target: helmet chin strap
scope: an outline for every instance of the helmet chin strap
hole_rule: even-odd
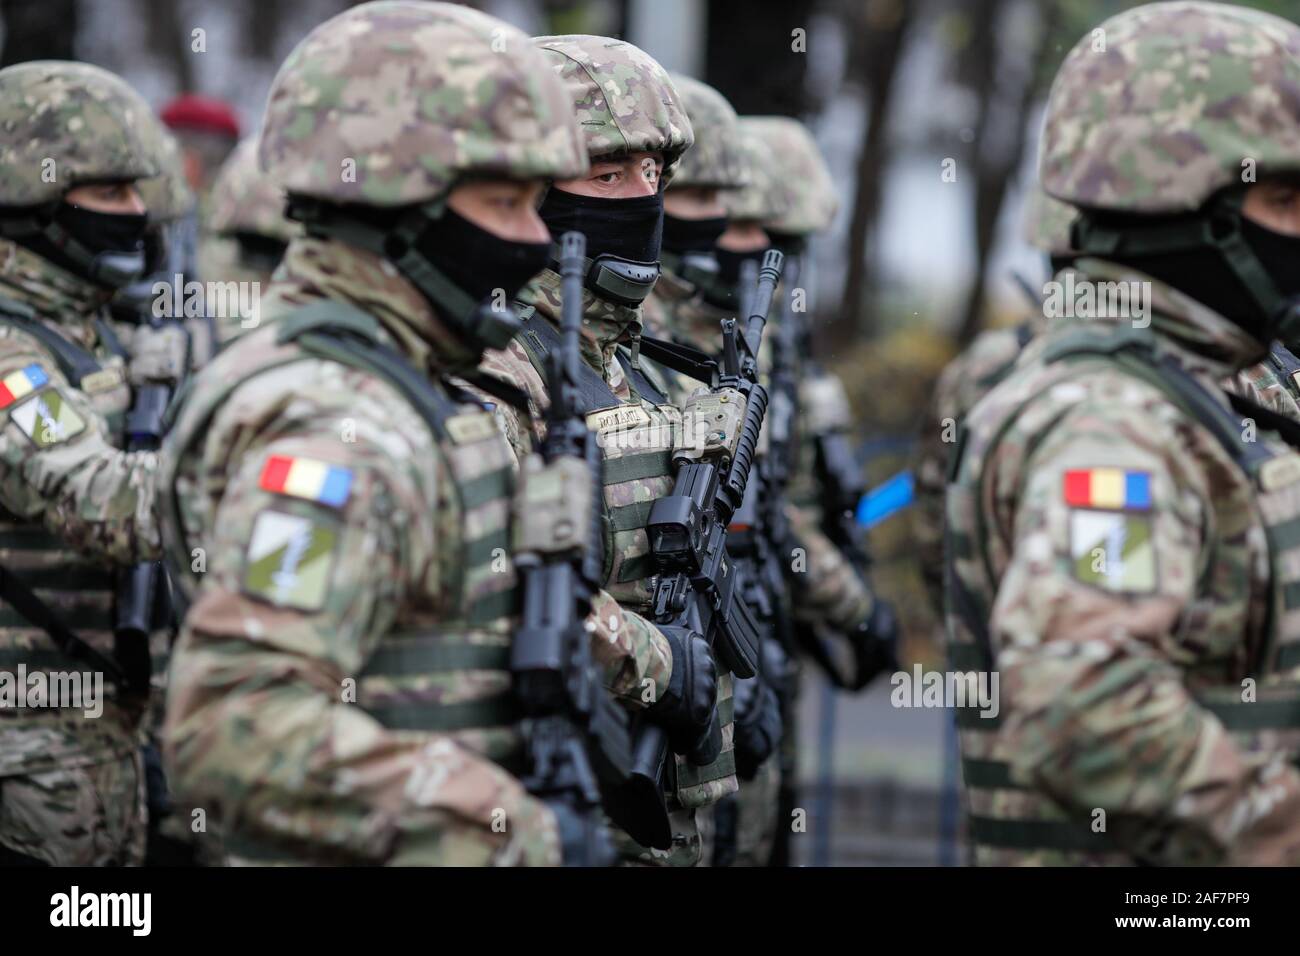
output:
[[[419,241],[430,223],[440,218],[446,207],[445,199],[419,205],[403,215],[392,229],[385,229],[349,215],[339,207],[302,197],[290,197],[288,209],[289,217],[303,222],[309,234],[336,239],[388,259],[438,310],[441,317],[466,337],[476,350],[505,348],[522,326],[512,304],[507,303],[504,309],[497,309],[485,302],[476,301],[419,251]]]
[[[1130,222],[1121,228],[1098,222],[1092,213],[1082,210],[1072,225],[1072,245],[1076,256],[1090,254],[1106,257],[1154,255],[1213,248],[1248,291],[1263,322],[1263,331],[1269,339],[1300,335],[1300,312],[1281,296],[1272,278],[1246,239],[1241,228],[1244,193],[1238,189],[1220,194],[1195,213],[1157,221],[1147,226],[1137,226]]]
[[[23,239],[39,236],[43,237],[62,252],[80,272],[82,277],[111,289],[120,289],[141,277],[144,273],[146,262],[145,250],[107,250],[97,253],[92,251],[55,220],[54,215],[58,203],[35,208],[27,217],[0,218],[0,234],[21,244]]]

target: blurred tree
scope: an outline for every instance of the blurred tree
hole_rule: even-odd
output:
[[[813,0],[711,0],[708,4],[705,81],[722,92],[741,115],[772,114],[801,117],[808,111],[804,92],[807,61],[807,35],[814,8]],[[802,30],[802,43],[797,43],[796,30]]]
[[[182,93],[195,91],[194,59],[190,51],[191,40],[189,22],[182,23],[182,12],[178,0],[140,0],[146,25],[146,42],[151,50],[170,66],[175,78],[177,91]]]
[[[1023,12],[1028,5],[1011,6],[1006,0],[976,0],[967,8],[971,21],[970,39],[963,50],[961,67],[969,72],[978,104],[966,165],[974,174],[974,240],[976,264],[957,333],[959,347],[971,342],[980,329],[984,311],[988,266],[996,238],[997,227],[1013,175],[1022,164],[1025,151],[1031,140],[1026,120],[1038,95],[1044,64],[1054,53],[1052,42],[1061,11],[1058,2],[1037,4],[1039,21],[1031,35],[1009,43],[1008,17]]]
[[[894,82],[915,14],[915,3],[905,0],[869,0],[866,4],[845,10],[849,34],[856,40],[851,56],[848,82],[860,86],[869,113],[856,167],[854,201],[848,235],[847,273],[841,308],[822,325],[820,347],[857,336],[862,330],[862,319],[870,282],[870,246],[880,211],[882,190],[889,158],[888,127]]]
[[[31,60],[50,59],[74,59],[74,43],[78,18],[76,0],[0,0],[0,18],[4,26],[4,41],[0,53],[0,67]]]

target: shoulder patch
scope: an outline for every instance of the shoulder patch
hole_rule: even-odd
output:
[[[43,449],[65,442],[84,431],[86,426],[85,422],[57,388],[50,388],[38,392],[10,409],[10,418],[38,448]]]
[[[1150,516],[1112,511],[1070,510],[1070,553],[1073,577],[1082,583],[1113,592],[1140,594],[1154,592],[1157,582],[1156,557],[1151,535]]]
[[[337,529],[324,521],[267,509],[257,514],[246,552],[242,588],[246,594],[279,606],[314,612],[322,607],[329,588],[338,536]]]
[[[1063,489],[1065,503],[1071,507],[1110,510],[1149,511],[1152,506],[1150,474],[1144,471],[1133,471],[1116,468],[1095,468],[1067,471],[1064,476]]]
[[[33,363],[4,377],[0,382],[0,408],[7,408],[32,392],[41,388],[50,382],[48,375],[40,364]]]
[[[270,492],[317,502],[335,508],[342,508],[349,498],[353,475],[351,469],[309,458],[273,455],[266,460],[259,482],[261,488]]]

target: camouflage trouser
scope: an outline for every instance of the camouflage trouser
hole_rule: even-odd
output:
[[[773,755],[761,764],[752,780],[742,780],[737,797],[737,811],[735,866],[767,866],[770,858],[778,820],[778,801],[781,778],[778,755]]]
[[[145,857],[146,825],[144,778],[140,753],[136,751],[104,762],[25,775],[0,777],[0,846],[54,866],[91,866],[140,865]]]
[[[641,846],[616,828],[613,832],[613,838],[620,857],[620,866],[637,866],[690,867],[710,864],[713,853],[713,830],[712,805],[700,808],[670,810],[669,816],[673,837],[673,847],[667,851]]]

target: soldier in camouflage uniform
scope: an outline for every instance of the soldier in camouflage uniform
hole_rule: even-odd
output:
[[[949,454],[956,437],[957,429],[971,408],[1011,371],[1025,346],[1046,325],[1040,302],[1014,325],[983,330],[939,375],[918,432],[912,465],[914,492],[911,524],[918,565],[936,616],[942,620],[943,596],[943,516]],[[1053,274],[1069,261],[1070,226],[1075,216],[1073,208],[1048,196],[1035,185],[1025,206],[1024,237],[1030,244],[1048,254]]]
[[[671,454],[682,414],[664,382],[636,357],[642,328],[641,305],[658,278],[663,182],[669,180],[694,136],[675,87],[660,65],[638,48],[619,40],[590,36],[558,36],[533,39],[566,87],[582,129],[592,167],[589,176],[557,181],[549,191],[540,213],[555,236],[571,228],[587,235],[589,263],[583,302],[584,410],[605,455],[606,588],[628,612],[648,612],[655,580],[645,525],[652,503],[673,489]],[[678,739],[699,735],[713,719],[712,705],[699,723],[700,708],[681,708],[672,688],[687,680],[686,698],[714,698],[722,727],[722,749],[715,755],[700,747],[683,747],[666,772],[673,829],[673,847],[669,852],[639,846],[624,835],[620,850],[632,861],[691,866],[706,858],[707,825],[702,829],[696,812],[736,789],[732,736],[732,674],[717,674],[707,643],[698,634],[687,639],[664,638],[664,657],[673,664],[672,684],[646,684],[647,717],[670,729]],[[524,330],[505,350],[487,353],[484,371],[525,391],[535,410],[532,418],[500,405],[501,423],[517,453],[527,446],[528,432],[541,427],[539,413],[549,405],[541,364],[547,351],[555,345],[562,303],[555,261],[522,294],[528,308]]]
[[[159,485],[169,558],[188,607],[169,678],[165,749],[170,779],[182,799],[220,821],[232,862],[549,865],[581,861],[573,811],[529,795],[512,772],[521,770],[521,729],[511,690],[509,651],[522,603],[509,553],[515,516],[513,457],[488,411],[449,379],[454,372],[472,372],[485,344],[504,344],[519,325],[514,311],[495,306],[495,291],[512,294],[545,263],[550,239],[534,208],[543,178],[580,176],[588,166],[569,100],[526,36],[489,16],[451,3],[380,2],[360,5],[315,28],[290,55],[273,84],[260,140],[260,167],[288,196],[307,233],[291,242],[263,307],[263,326],[239,338],[193,381],[168,438]],[[623,615],[609,595],[599,594],[589,623],[594,655],[618,697],[640,707],[642,681],[668,679],[654,630]]]
[[[1067,57],[1050,92],[1039,171],[1045,191],[1081,210],[1072,238],[1079,256],[1045,298],[1050,324],[1027,348],[1016,369],[971,410],[956,443],[954,480],[948,491],[950,651],[953,670],[985,681],[986,705],[957,707],[974,857],[980,863],[1300,863],[1300,724],[1300,594],[1295,526],[1300,517],[1300,456],[1269,429],[1270,412],[1221,391],[1225,376],[1261,358],[1270,339],[1294,337],[1300,254],[1300,28],[1266,13],[1199,1],[1136,7],[1103,23],[1104,53],[1086,36]],[[1151,308],[1066,318],[1056,290],[1105,281],[1132,282]],[[1258,182],[1243,182],[1244,159],[1257,163]]]
[[[138,131],[153,122],[143,102],[119,77],[86,64],[41,61],[0,70],[0,206],[0,401],[6,420],[0,435],[0,598],[0,655],[6,676],[98,672],[107,687],[101,715],[63,699],[43,708],[14,709],[11,697],[0,708],[0,858],[63,865],[139,864],[146,848],[140,730],[148,699],[147,678],[126,679],[113,642],[114,568],[159,556],[160,536],[153,514],[156,455],[124,452],[123,417],[133,398],[124,360],[108,348],[103,315],[114,290],[137,276],[144,265],[145,208],[134,183],[157,173],[152,154]]]
[[[799,122],[781,117],[739,118],[720,94],[696,80],[677,80],[698,138],[665,194],[665,269],[646,308],[651,324],[677,340],[710,353],[717,353],[722,319],[737,312],[740,263],[760,256],[773,240],[792,256],[802,255],[808,236],[829,228],[838,206],[831,177],[813,139]],[[799,392],[792,424],[793,461],[785,513],[792,539],[782,547],[782,565],[789,570],[790,594],[780,596],[793,613],[795,626],[840,643],[847,634],[855,646],[867,646],[881,636],[869,626],[873,616],[892,617],[883,601],[878,608],[867,582],[822,531],[822,490],[816,475],[817,436],[850,426],[842,384],[813,364],[791,356]],[[781,737],[782,757],[769,759],[762,747],[767,735],[761,692],[752,681],[737,683],[738,752],[755,748],[737,798],[719,807],[719,841],[719,860],[744,865],[762,865],[769,859],[778,818],[777,790],[787,775],[783,806],[793,807],[796,732],[791,725]],[[782,689],[782,713],[792,725],[798,672],[777,643],[769,644],[764,674]],[[764,377],[771,369],[779,319],[765,334],[762,366]],[[685,393],[699,384],[677,375],[678,392]]]
[[[211,190],[206,232],[198,249],[201,274],[209,281],[257,283],[259,289],[266,289],[288,243],[300,232],[299,226],[283,216],[284,196],[261,172],[257,165],[257,143],[251,138],[241,143],[218,171]],[[228,342],[252,327],[254,318],[229,311],[217,317],[220,342]]]
[[[149,226],[146,235],[146,275],[119,292],[112,304],[113,328],[132,362],[140,366],[139,374],[154,380],[177,381],[187,373],[205,365],[215,352],[215,325],[202,308],[172,315],[176,300],[171,291],[180,274],[179,295],[183,295],[186,281],[197,279],[193,241],[196,200],[186,181],[179,145],[164,125],[151,115],[149,123],[142,124],[141,133],[157,161],[160,175],[141,183],[141,192],[147,206]]]

